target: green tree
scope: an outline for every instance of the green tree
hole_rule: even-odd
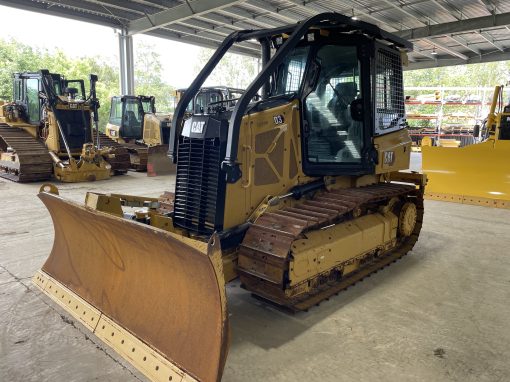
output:
[[[156,100],[156,108],[158,112],[168,112],[173,111],[174,105],[174,87],[162,81],[163,73],[163,67],[161,61],[161,57],[155,50],[154,45],[142,42],[138,42],[135,49],[135,94],[142,95],[154,96]]]
[[[51,52],[46,49],[33,48],[13,39],[9,40],[0,39],[0,99],[12,100],[12,75],[17,72],[36,71],[47,68],[50,72],[62,74],[69,79],[84,79],[86,92],[89,93],[89,74],[96,74],[99,78],[96,86],[97,94],[101,104],[99,111],[100,128],[104,129],[108,121],[111,103],[111,97],[120,94],[119,77],[119,69],[116,63],[106,61],[100,56],[88,57],[70,58],[61,49]],[[160,55],[155,52],[153,45],[139,44],[136,48],[135,73],[135,88],[136,94],[144,94],[156,96],[156,104],[159,111],[170,111],[173,107],[173,87],[162,81],[162,67]]]
[[[13,39],[7,40],[0,39],[0,97],[8,100],[12,99],[12,74],[16,72],[29,71],[38,71],[44,59],[48,56],[48,52],[43,50],[35,49],[27,45],[21,44]]]
[[[510,71],[510,62],[506,61],[495,62],[479,64],[474,64],[416,70],[404,71],[404,83],[407,87],[430,86],[452,86],[474,87],[487,86],[491,87],[500,84],[506,84]]]
[[[243,55],[227,53],[220,61],[209,77],[208,82],[210,86],[226,86],[245,89],[253,80],[258,71],[258,66],[257,59]],[[214,52],[212,49],[202,48],[199,52],[197,63],[195,71],[197,75],[207,62]]]

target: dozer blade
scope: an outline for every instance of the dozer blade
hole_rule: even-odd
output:
[[[42,269],[33,277],[37,286],[153,381],[220,381],[228,349],[229,335],[225,290],[219,239],[213,236],[208,244],[185,238],[145,225],[93,210],[65,200],[55,195],[44,192],[38,195],[51,214],[55,232],[53,249]]]
[[[176,167],[175,165],[168,156],[168,145],[157,145],[148,147],[147,172],[147,176],[153,176],[175,174],[176,172]]]
[[[503,208],[510,208],[510,141],[487,141],[479,144],[475,144],[460,148],[432,147],[422,146],[422,167],[428,178],[425,197],[431,199]]]

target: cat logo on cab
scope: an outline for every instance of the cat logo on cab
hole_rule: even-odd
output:
[[[205,125],[205,121],[193,121],[191,127],[191,133],[203,134],[203,129]]]
[[[385,165],[393,165],[395,158],[394,151],[385,151],[384,153],[384,157],[383,162]]]

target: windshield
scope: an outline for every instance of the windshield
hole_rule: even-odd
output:
[[[220,90],[207,90],[198,93],[195,98],[195,113],[203,113],[207,111],[208,105],[212,103],[221,101],[223,100],[223,96]]]
[[[55,94],[60,95],[62,95],[61,83],[59,82],[53,82],[53,86]]]
[[[26,82],[26,97],[28,112],[29,121],[32,123],[38,123],[40,119],[40,106],[41,108],[39,97],[39,80],[35,78],[29,78]]]
[[[78,92],[76,95],[76,99],[84,100],[85,98],[84,89],[84,84],[83,80],[68,80],[66,81],[65,82],[65,87],[68,88],[76,88]],[[59,88],[61,87],[59,86],[55,86],[57,93],[57,94],[61,94],[62,92]],[[65,89],[61,89],[64,90],[65,92]]]
[[[142,137],[142,124],[143,116],[139,107],[139,102],[137,98],[127,98],[125,101],[125,107],[124,111],[122,124],[121,129],[121,135],[122,137],[138,139]]]
[[[122,117],[122,105],[121,98],[119,97],[113,97],[112,99],[110,112],[110,116],[109,123],[114,125],[119,126],[121,125]]]

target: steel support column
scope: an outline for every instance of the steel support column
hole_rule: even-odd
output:
[[[120,83],[120,90],[122,95],[134,95],[134,64],[133,43],[132,36],[128,35],[126,30],[122,30],[118,33],[119,49],[119,55]]]

